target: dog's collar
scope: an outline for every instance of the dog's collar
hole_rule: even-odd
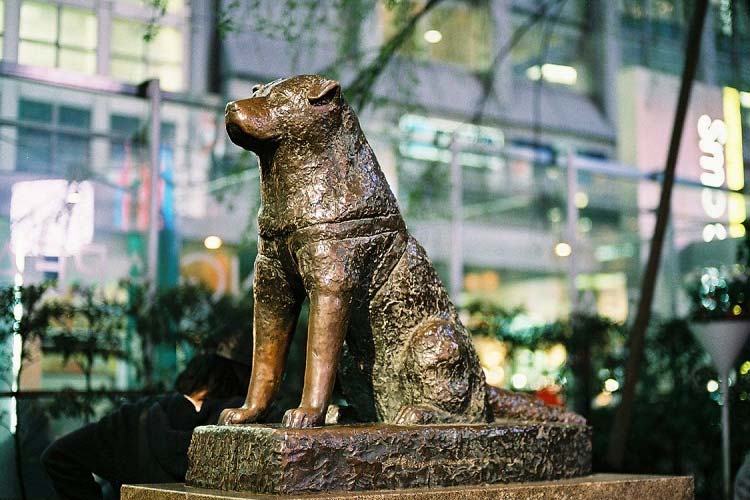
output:
[[[406,225],[399,213],[388,215],[348,220],[345,221],[315,224],[287,232],[261,232],[260,237],[265,240],[280,240],[289,238],[291,242],[306,243],[330,239],[340,239],[369,236],[385,232],[406,230]]]

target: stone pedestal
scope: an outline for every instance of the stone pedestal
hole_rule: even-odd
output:
[[[239,493],[202,489],[182,485],[122,486],[122,500],[292,500],[308,500],[322,498],[333,500],[530,500],[624,500],[631,499],[688,500],[693,499],[693,481],[691,477],[671,477],[597,474],[578,478],[554,481],[497,485],[404,490],[398,491],[353,492],[282,496],[246,493]]]
[[[507,421],[488,424],[401,426],[381,424],[329,426],[317,428],[297,429],[260,425],[198,427],[194,433],[189,452],[190,467],[185,481],[188,486],[225,490],[272,494],[292,494],[310,492],[389,490],[429,487],[461,486],[547,480],[589,475],[591,468],[591,449],[590,428],[580,425]]]

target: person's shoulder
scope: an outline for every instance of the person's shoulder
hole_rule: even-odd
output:
[[[115,409],[111,412],[103,417],[101,421],[125,419],[137,419],[142,412],[155,404],[159,404],[170,395],[165,394],[157,394],[153,395],[146,395],[134,400],[129,400],[122,403]]]

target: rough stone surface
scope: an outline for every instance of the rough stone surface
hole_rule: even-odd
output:
[[[505,421],[488,424],[448,424],[424,426],[399,426],[384,424],[333,426],[303,429],[256,425],[199,427],[195,430],[189,452],[190,467],[187,476],[187,485],[216,489],[264,493],[287,494],[303,492],[380,490],[517,482],[575,477],[590,473],[591,463],[590,428],[578,425]]]
[[[330,493],[313,495],[293,495],[285,496],[228,492],[195,488],[182,485],[122,486],[122,500],[266,500],[282,498],[286,500],[326,498],[332,500],[527,500],[613,500],[636,499],[693,500],[693,477],[643,476],[598,474],[579,478],[544,482],[512,484],[395,491]]]

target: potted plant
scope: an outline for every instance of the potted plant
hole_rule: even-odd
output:
[[[729,268],[708,267],[701,269],[696,278],[692,279],[688,287],[688,293],[692,306],[691,315],[693,333],[704,349],[708,351],[717,370],[721,381],[722,405],[721,411],[722,429],[722,446],[724,494],[728,499],[730,479],[729,436],[729,373],[736,358],[750,334],[750,223],[744,222],[745,236],[738,246],[736,264]]]
[[[738,245],[736,264],[730,267],[704,267],[689,281],[688,294],[691,304],[691,317],[694,334],[703,347],[709,352],[721,377],[728,373],[739,351],[750,333],[750,224],[745,223],[745,236]]]

